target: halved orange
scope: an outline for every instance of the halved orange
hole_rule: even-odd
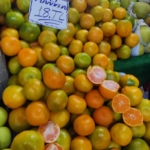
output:
[[[100,93],[104,98],[109,99],[113,99],[118,93],[118,89],[119,91],[120,86],[117,82],[110,80],[105,80],[102,82],[103,83],[99,85],[99,89]]]
[[[125,123],[126,124],[130,126],[137,126],[142,125],[143,121],[143,117],[141,112],[136,108],[134,108],[130,107],[130,109],[124,113],[122,115],[123,120]]]
[[[87,76],[90,81],[95,84],[101,84],[102,83],[105,78],[106,80],[106,74],[105,70],[101,67],[97,65],[93,65],[95,66],[89,66],[87,70]]]
[[[125,113],[128,109],[129,111],[130,105],[130,100],[126,95],[122,94],[118,94],[112,99],[111,104],[111,105],[114,111],[118,113]]]
[[[56,141],[59,136],[60,132],[60,128],[57,124],[52,121],[48,121],[48,122],[44,124],[39,126],[38,131],[42,136],[44,140],[45,143],[52,143]]]

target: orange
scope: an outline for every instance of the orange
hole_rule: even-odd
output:
[[[23,93],[23,87],[18,85],[9,85],[11,86],[6,87],[3,92],[2,94],[2,98],[3,102],[7,107],[12,109],[17,108],[25,104],[26,100],[26,99]]]
[[[42,31],[38,37],[38,41],[39,45],[43,47],[45,44],[52,42],[52,43],[56,43],[57,39],[55,34],[51,31],[47,30],[43,30],[45,31]]]
[[[39,67],[40,68],[44,66],[47,62],[43,57],[42,54],[42,48],[40,47],[34,47],[33,49],[37,54],[37,61],[35,65],[35,67]]]
[[[122,7],[118,7],[114,9],[113,14],[114,18],[116,18],[120,20],[125,18],[127,13],[126,9]]]
[[[150,101],[147,99],[142,99],[140,103],[137,105],[136,106],[137,109],[142,113],[144,122],[150,122],[150,112],[149,114],[150,110]]]
[[[114,23],[116,25],[119,20],[115,18],[113,18],[110,22]]]
[[[21,132],[25,130],[29,129],[30,126],[28,122],[27,121],[27,120],[25,116],[25,109],[27,108],[23,107],[18,107],[20,108],[13,109],[9,114],[8,122],[10,127],[12,131],[17,132]]]
[[[139,84],[139,81],[137,77],[133,75],[129,74],[126,74],[120,78],[120,83],[121,87],[130,86],[137,86],[138,88]]]
[[[93,57],[92,65],[93,63],[93,65],[97,65],[101,66],[101,67],[106,69],[109,63],[108,58],[105,54],[99,53],[97,54]]]
[[[74,58],[74,60],[76,67],[81,68],[79,69],[83,68],[82,69],[89,67],[87,66],[90,66],[92,60],[89,54],[88,54],[84,52],[79,52],[81,53],[76,54]]]
[[[51,67],[46,69],[45,69],[43,73],[43,79],[44,83],[48,88],[53,89],[57,89],[61,88],[65,85],[66,79],[64,73],[57,67]],[[56,84],[53,84],[54,83]]]
[[[29,42],[33,42],[38,40],[38,37],[41,31],[40,32],[40,28],[39,25],[38,25],[34,23],[28,22],[24,22],[19,29],[19,35],[21,39],[26,41]]]
[[[74,84],[76,89],[82,92],[88,92],[93,88],[93,84],[88,78],[85,74],[79,74],[75,77],[74,82]]]
[[[140,39],[138,35],[134,33],[131,33],[129,36],[125,37],[125,41],[124,41],[126,45],[127,45],[132,48],[134,47],[139,43]]]
[[[29,48],[30,47],[29,43],[23,40],[20,40],[21,48]]]
[[[77,9],[79,12],[80,13],[84,12],[86,10],[87,6],[86,0],[71,0],[71,5],[72,7]]]
[[[85,94],[85,99],[88,107],[96,109],[97,108],[101,107],[104,103],[104,99],[100,94],[98,90],[94,89],[90,91]]]
[[[150,141],[146,142],[145,140],[138,138],[133,138],[135,139],[131,139],[133,140],[124,148],[129,150],[138,149],[149,150],[149,147],[148,142]]]
[[[121,150],[121,146],[120,145],[116,143],[111,140],[109,146],[108,145],[107,149],[114,150]]]
[[[50,143],[45,145],[44,150],[54,149],[63,150],[62,146],[58,145],[60,144],[54,143]]]
[[[19,38],[19,34],[17,30],[13,28],[7,28],[9,27],[5,28],[5,29],[1,31],[0,37],[1,39],[6,36],[10,36],[14,37]]]
[[[10,146],[11,150],[20,150],[20,149],[24,150],[28,149],[26,148],[29,147],[33,150],[40,150],[44,149],[44,141],[41,135],[36,131],[31,130],[28,130],[21,132],[15,136]],[[27,144],[24,144],[25,143]]]
[[[62,90],[55,90],[51,92],[50,92],[46,100],[47,106],[49,109],[50,110],[56,112],[57,112],[64,109],[67,105],[68,101],[68,97],[66,93]]]
[[[22,67],[19,63],[18,60],[17,56],[14,56],[10,58],[8,62],[8,69],[11,74],[18,74]]]
[[[99,5],[92,7],[90,10],[90,14],[94,17],[95,21],[96,22],[100,22],[102,20],[104,13],[104,9],[100,6]]]
[[[99,48],[99,53],[106,54],[104,55],[108,56],[111,50],[111,48],[110,44],[106,41],[101,41],[98,46]]]
[[[32,78],[36,78],[42,80],[42,76],[41,72],[38,68],[34,67],[24,67],[26,68],[22,68],[18,74],[18,81],[21,86],[25,86],[24,85],[28,80]]]
[[[87,35],[87,39],[90,41],[95,42],[97,44],[98,44],[102,41],[103,37],[103,32],[99,27],[93,26],[95,27],[91,27]]]
[[[107,22],[111,21],[113,17],[113,13],[112,13],[111,9],[107,8],[104,9],[104,14],[102,20],[102,22]]]
[[[106,22],[102,24],[101,28],[105,37],[109,37],[115,34],[116,30],[116,26],[111,22]]]
[[[70,119],[70,114],[68,110],[64,109],[62,110],[61,110],[57,112],[51,112],[50,117],[50,121],[52,121],[56,123],[56,125],[57,123],[59,127],[62,128],[65,126],[66,126]]]
[[[33,49],[29,48],[24,48],[20,50],[18,54],[18,61],[21,66],[26,67],[34,66],[36,63],[38,58],[37,54]]]
[[[86,107],[86,103],[85,99],[82,98],[82,97],[72,94],[74,95],[69,96],[67,107],[67,109],[70,113],[75,114],[80,114],[84,112],[82,111],[84,111]]]
[[[56,143],[63,147],[64,150],[70,150],[71,137],[69,133],[66,129],[60,129],[60,133],[58,139],[57,138]]]
[[[36,101],[29,103],[29,104],[26,108],[25,112],[25,116],[29,124],[33,126],[37,126],[47,123],[48,119],[49,121],[49,117],[50,113],[49,115],[49,110],[45,103],[41,101]]]
[[[86,13],[85,15],[84,13],[80,19],[79,23],[82,29],[87,29],[87,30],[94,26],[95,25],[95,21],[94,17],[90,14]]]
[[[132,132],[130,128],[126,125],[122,123],[117,123],[115,124],[111,127],[110,132],[112,140],[113,141],[121,146],[125,146],[129,144],[131,142],[132,138]]]
[[[117,57],[121,59],[126,59],[130,58],[131,54],[131,50],[129,46],[125,44],[122,44],[121,47],[120,47],[117,49],[116,50]]]
[[[108,69],[106,71],[107,76],[106,79],[108,80],[112,80],[116,82],[119,81],[117,79],[117,75],[115,71]]]
[[[109,131],[106,127],[102,126],[96,126],[95,129],[91,135],[89,135],[89,139],[91,142],[93,149],[93,150],[104,149],[105,149],[109,146],[111,138]]]
[[[96,124],[100,125],[101,126],[106,126],[110,125],[113,121],[113,113],[111,109],[109,107],[105,106],[102,106],[94,110],[93,114],[93,118]]]
[[[142,125],[143,121],[143,117],[141,112],[136,108],[134,108],[130,107],[126,112],[122,114],[123,122],[124,120],[125,124],[127,124],[129,126],[137,126]]]
[[[45,87],[44,83],[39,79],[33,78],[31,79],[30,79],[24,84],[23,89],[23,93],[27,99],[32,101],[41,100],[41,99],[45,94]]]
[[[30,2],[27,0],[26,0],[23,2],[20,0],[16,0],[16,4],[18,9],[19,9],[19,11],[23,13],[27,13],[29,9]]]
[[[120,36],[116,34],[115,34],[109,38],[109,43],[111,47],[111,49],[115,49],[119,48],[122,44],[122,40]]]
[[[146,130],[144,135],[144,139],[145,139],[149,140],[150,138],[150,122],[145,122],[144,124],[146,129],[144,130]]]
[[[111,51],[108,56],[108,58],[109,58],[113,61],[117,60],[117,54],[115,52]]]
[[[105,80],[102,82],[103,83],[99,85],[99,89],[100,93],[104,98],[109,99],[113,99],[114,96],[116,96],[120,87],[120,86],[117,82],[110,80]]]
[[[83,47],[83,52],[87,53],[90,57],[94,57],[97,53],[98,55],[99,49],[96,43],[91,41],[88,42],[86,42]]]
[[[72,40],[73,39],[73,35],[71,31],[72,30],[66,29],[62,29],[64,30],[60,30],[57,35],[57,37],[58,43],[62,45],[62,46],[66,46],[69,45],[69,44]]]
[[[74,24],[78,23],[79,19],[80,19],[80,15],[78,10],[76,8],[70,7],[68,10],[68,22],[70,22]]]
[[[137,126],[130,127],[130,128],[132,131],[133,137],[136,138],[141,138],[148,132],[148,128],[146,128],[146,123],[142,123],[141,125]]]
[[[110,70],[114,70],[114,63],[109,57],[108,59],[109,63],[106,69]]]
[[[105,70],[101,67],[97,65],[92,65],[94,66],[89,66],[87,72],[87,76],[90,81],[95,84],[101,84],[106,77],[106,75]]]
[[[135,86],[125,86],[125,87],[121,89],[121,93],[127,96],[130,100],[131,106],[135,106],[141,102],[143,97],[143,93],[142,93],[141,89]]]
[[[8,80],[7,83],[8,87],[10,85],[19,85],[18,79],[18,75],[11,75]]]
[[[80,136],[78,136],[74,138],[73,139],[71,142],[71,150],[92,150],[92,146],[90,140],[88,138]]]
[[[42,50],[42,57],[47,61],[55,61],[60,55],[60,49],[58,45],[54,43],[49,43],[45,44]]]
[[[112,99],[111,104],[111,106],[115,112],[120,113],[124,113],[129,110],[130,106],[130,100],[126,95],[122,94],[118,94]]]
[[[69,55],[69,52],[68,47],[62,46],[63,45],[58,45],[60,49],[60,55],[65,55],[63,54],[68,55]]]
[[[73,23],[68,22],[67,29],[69,29],[71,32],[73,37],[75,35],[76,31],[75,27]]]
[[[56,61],[56,66],[64,72],[62,73],[68,74],[72,72],[74,70],[75,66],[73,58],[67,55],[61,55]]]
[[[59,30],[56,28],[55,28],[48,26],[42,26],[42,31],[47,30],[51,31],[56,35],[57,34]]]
[[[104,8],[109,8],[109,1],[107,0],[100,0],[99,5],[103,7]]]
[[[74,78],[70,76],[67,76],[66,74],[66,80],[65,84],[62,89],[63,90],[65,91],[67,95],[69,95],[73,94],[76,90],[74,84]]]
[[[88,41],[87,38],[88,30],[84,29],[80,29],[82,30],[77,31],[75,36],[76,40],[80,40],[83,44],[87,42]]]
[[[126,20],[119,20],[116,25],[116,30],[117,34],[121,37],[126,37],[130,35],[132,31],[132,23],[130,21]]]
[[[83,44],[80,40],[74,39],[76,40],[71,41],[71,43],[70,43],[68,48],[69,52],[72,56],[74,56],[79,53],[82,52]]]
[[[6,13],[5,18],[5,22],[6,26],[12,28],[19,29],[20,27],[25,21],[24,17],[22,13],[18,11],[10,11]]]
[[[52,143],[56,141],[59,136],[60,132],[60,129],[58,125],[52,121],[48,121],[45,123],[40,125],[38,129],[38,131],[42,136],[44,140],[45,143]]]
[[[71,73],[71,77],[75,78],[78,74],[85,74],[85,76],[87,72],[86,71],[86,70],[78,68],[77,68]]]
[[[18,54],[18,53],[21,49],[21,45],[19,40],[18,39],[18,38],[11,36],[6,36],[2,38],[0,43],[2,52],[6,55],[9,56],[13,56]]]
[[[99,0],[86,0],[86,1],[89,7],[90,6],[92,7],[98,5],[99,4]]]
[[[84,115],[84,114],[79,116],[74,120],[73,125],[73,127],[75,131],[76,131],[78,135],[82,136],[86,136],[91,134],[94,130],[95,128],[95,124],[93,118],[88,115]]]

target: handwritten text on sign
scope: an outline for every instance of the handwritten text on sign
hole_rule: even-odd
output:
[[[32,22],[46,26],[48,26],[59,29],[63,29],[67,28],[68,16],[68,8],[69,4],[68,0],[31,0],[30,4],[29,17],[29,21]]]

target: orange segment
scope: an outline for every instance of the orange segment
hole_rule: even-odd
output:
[[[143,117],[141,113],[138,109],[130,107],[130,109],[124,113],[123,112],[122,118],[123,116],[123,120],[127,125],[132,126],[137,126],[142,125],[143,121]]]
[[[130,105],[130,101],[128,97],[123,94],[118,94],[112,99],[112,103],[111,104],[114,111],[118,113],[125,113],[128,109],[129,111]]]
[[[102,83],[105,78],[106,80],[106,74],[103,68],[99,66],[93,65],[95,66],[89,66],[87,70],[87,76],[90,81],[95,84],[101,84]]]
[[[105,80],[102,82],[103,83],[99,85],[99,90],[102,96],[107,99],[113,99],[114,97],[115,96],[116,96],[120,87],[120,86],[117,82],[110,80]]]
[[[60,133],[60,129],[58,125],[55,123],[51,121],[48,121],[48,122],[44,124],[39,126],[38,131],[42,136],[44,140],[45,143],[52,143],[56,141]]]

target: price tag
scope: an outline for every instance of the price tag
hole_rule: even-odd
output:
[[[63,29],[67,28],[68,18],[68,10],[69,4],[68,0],[32,0],[30,1],[29,18],[29,22],[31,22],[42,25],[47,26],[48,26],[59,29]]]

